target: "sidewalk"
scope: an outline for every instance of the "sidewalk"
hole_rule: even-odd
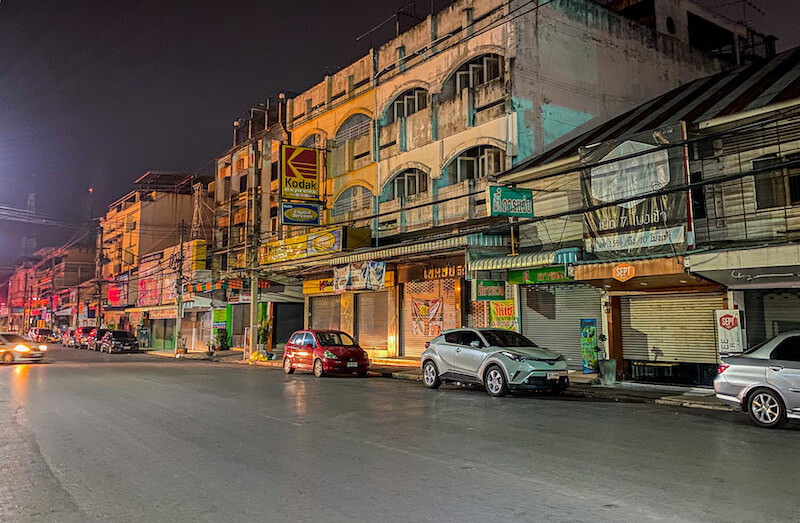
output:
[[[214,357],[214,361],[221,362],[229,362],[241,360],[244,352],[236,350],[228,350],[226,351],[218,351]],[[148,350],[144,349],[143,353],[155,356],[171,358],[176,358],[175,350]],[[200,360],[207,360],[207,355],[206,351],[194,350],[189,350],[183,357],[183,359]]]

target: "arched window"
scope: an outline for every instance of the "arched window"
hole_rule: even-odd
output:
[[[443,185],[450,185],[472,179],[482,179],[488,176],[500,173],[503,170],[505,162],[505,153],[500,149],[494,146],[488,145],[481,145],[469,149],[461,153],[449,163],[444,172],[441,179],[447,182]]]
[[[474,88],[496,79],[501,78],[503,73],[502,56],[495,54],[487,54],[478,57],[465,63],[448,78],[443,85],[439,100],[445,101],[453,98],[465,88]]]
[[[405,91],[396,97],[393,101],[387,108],[384,115],[384,125],[388,125],[401,118],[409,116],[414,113],[424,109],[428,106],[428,91],[422,88],[414,88]]]
[[[339,128],[335,136],[334,147],[337,147],[344,144],[348,140],[355,140],[355,139],[369,134],[371,123],[370,117],[364,114],[357,113],[349,117]]]
[[[321,134],[315,132],[314,134],[307,136],[300,145],[301,147],[322,148],[324,147],[324,140]]]
[[[396,175],[384,186],[384,190],[381,199],[384,202],[400,198],[407,198],[414,195],[427,192],[428,190],[428,176],[423,170],[412,168],[401,172]]]
[[[357,185],[349,188],[342,192],[334,204],[332,211],[334,216],[344,214],[349,212],[365,210],[371,208],[371,202],[372,194],[368,189],[362,186]]]

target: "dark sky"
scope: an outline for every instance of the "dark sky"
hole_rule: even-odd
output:
[[[87,188],[94,186],[97,211],[130,189],[132,181],[147,170],[209,171],[210,160],[229,145],[233,118],[278,89],[302,91],[368,51],[369,41],[355,42],[355,38],[386,18],[406,0],[181,1],[163,0],[53,0],[0,0],[0,204],[24,207],[28,192],[36,193],[37,209],[65,222],[84,222],[88,217]],[[781,50],[799,43],[792,26],[800,19],[799,0],[751,0],[768,13],[765,17],[749,10],[747,15],[756,28],[779,35]],[[0,220],[0,268],[11,265],[19,253],[21,226]],[[70,229],[38,228],[38,246],[62,243],[71,235]],[[722,8],[733,18],[741,18],[740,3]],[[427,14],[431,0],[418,0],[418,13]],[[731,4],[730,0],[700,0],[707,5]],[[374,38],[381,44],[388,36],[388,27]],[[436,0],[437,9],[447,4],[447,0]]]

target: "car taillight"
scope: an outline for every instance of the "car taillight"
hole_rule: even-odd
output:
[[[718,374],[722,374],[724,371],[730,367],[731,366],[723,363],[722,363],[718,365]]]

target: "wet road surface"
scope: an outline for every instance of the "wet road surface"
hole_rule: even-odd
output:
[[[316,378],[307,374],[287,375],[272,369],[196,361],[179,361],[141,354],[105,354],[53,347],[45,364],[0,366],[0,521],[641,521],[795,521],[800,465],[800,423],[773,432],[752,427],[744,414],[718,413],[660,406],[534,396],[492,398],[483,392],[449,387],[431,391],[416,383],[376,378]]]

